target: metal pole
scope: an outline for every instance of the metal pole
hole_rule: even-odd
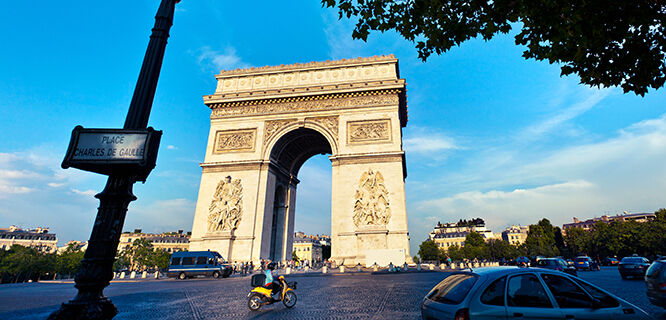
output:
[[[103,295],[103,290],[113,278],[112,268],[114,263],[118,245],[129,203],[137,199],[132,192],[133,185],[136,181],[135,175],[131,172],[110,175],[103,191],[95,196],[100,200],[100,204],[87,249],[80,269],[75,278],[75,286],[78,290],[77,295],[70,301],[62,304],[61,308],[50,315],[48,319],[112,319],[118,312],[114,304]],[[162,0],[155,18],[156,20],[151,36],[124,126],[125,129],[146,129],[157,84],[176,4],[180,0]]]

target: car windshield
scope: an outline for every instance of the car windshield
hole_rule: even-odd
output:
[[[641,263],[643,262],[643,258],[639,257],[624,257],[621,262],[626,263]]]
[[[557,261],[555,260],[550,260],[542,259],[537,262],[537,265],[542,266],[555,266],[557,265]]]
[[[574,259],[576,260],[574,261],[579,262],[587,262],[588,260],[588,258],[586,257],[579,257]]]
[[[477,280],[478,276],[474,274],[454,274],[441,281],[438,285],[434,287],[428,297],[428,299],[438,302],[450,304],[458,304],[463,301],[466,296]]]

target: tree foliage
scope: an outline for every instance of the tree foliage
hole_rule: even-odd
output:
[[[600,87],[621,86],[625,92],[643,95],[651,88],[657,89],[663,86],[666,79],[666,2],[657,0],[610,1],[596,0],[581,1],[571,0],[514,0],[508,1],[440,0],[322,0],[322,6],[338,8],[339,17],[358,18],[352,38],[366,40],[371,31],[383,31],[394,30],[407,40],[414,42],[420,58],[425,61],[432,53],[440,54],[472,38],[491,39],[499,33],[509,33],[512,28],[520,28],[520,32],[515,35],[515,44],[525,46],[523,57],[527,59],[543,60],[561,65],[561,75],[577,74],[583,84]]]
[[[552,225],[548,219],[544,218],[535,225],[530,225],[527,238],[526,237],[525,245],[526,251],[529,256],[534,256],[541,255],[550,257],[557,256],[560,254],[559,250],[556,245],[555,236],[556,231],[559,230],[552,226]]]
[[[119,254],[114,265],[114,270],[118,271],[126,268],[130,271],[142,271],[148,269],[167,269],[171,255],[172,254],[162,249],[155,249],[151,242],[147,239],[143,238],[139,238],[134,240],[129,248],[119,253]]]
[[[61,254],[49,253],[43,253],[33,248],[14,244],[8,251],[0,250],[0,282],[4,283],[11,282],[24,282],[29,280],[36,281],[43,279],[53,279],[58,274],[68,277],[74,276],[80,267],[83,256],[83,252],[78,251],[70,246]]]
[[[418,254],[422,261],[433,261],[440,260],[441,253],[434,241],[430,240],[426,240],[419,245],[419,249]]]
[[[597,258],[612,256],[622,257],[637,254],[642,256],[651,257],[666,254],[666,209],[661,209],[655,212],[656,218],[652,221],[641,223],[633,221],[613,221],[609,223],[598,221],[587,231],[580,228],[567,228],[564,240],[571,256],[586,255]]]

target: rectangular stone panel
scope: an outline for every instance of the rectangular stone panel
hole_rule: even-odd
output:
[[[216,131],[215,144],[213,150],[213,154],[218,154],[228,152],[254,152],[256,135],[256,127],[251,129]]]
[[[349,144],[375,143],[376,142],[391,142],[391,126],[390,119],[379,119],[381,120],[357,121],[351,121],[347,123],[347,135]]]

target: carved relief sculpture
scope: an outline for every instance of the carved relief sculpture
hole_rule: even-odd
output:
[[[295,119],[284,119],[280,120],[273,120],[267,121],[265,122],[264,135],[264,142],[268,141],[269,139],[283,127],[289,124],[298,121]]]
[[[317,123],[321,125],[330,131],[330,132],[336,139],[337,141],[338,133],[338,116],[328,116],[326,117],[321,117],[307,118],[306,121],[311,121]]]
[[[254,150],[256,129],[249,129],[247,130],[237,130],[217,131],[213,153],[218,153],[238,151],[250,151]]]
[[[390,132],[390,120],[385,120],[360,121],[348,122],[348,141],[351,143],[361,143],[371,141],[391,141]]]
[[[232,182],[232,178],[229,175],[218,183],[218,184],[209,208],[208,227],[208,232],[221,231],[232,231],[237,228],[242,216],[242,189],[241,180],[237,179]]]
[[[359,187],[356,191],[355,196],[353,222],[358,227],[372,225],[386,225],[391,217],[391,211],[389,206],[388,191],[384,184],[384,178],[380,172],[370,169],[361,175],[359,183]]]

